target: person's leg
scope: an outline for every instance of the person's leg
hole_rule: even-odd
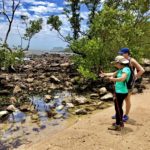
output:
[[[117,92],[116,97],[115,103],[116,117],[116,124],[119,125],[123,125],[122,116],[123,118],[123,111],[122,107],[123,105],[123,101],[127,96],[127,94],[118,94]]]
[[[126,110],[125,115],[127,115],[128,117],[131,107],[131,94],[133,93],[131,93],[131,92],[127,94],[129,95],[125,98],[126,106]]]

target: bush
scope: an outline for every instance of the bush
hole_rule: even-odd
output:
[[[14,66],[14,65],[22,63],[23,58],[24,56],[24,52],[20,49],[15,49],[15,50],[11,52],[6,48],[1,46],[0,49],[0,68],[5,67],[3,68],[8,69],[9,66]]]

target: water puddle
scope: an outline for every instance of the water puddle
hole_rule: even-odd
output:
[[[29,107],[32,113],[25,113],[18,110],[14,112],[7,116],[7,119],[1,123],[0,124],[0,149],[11,149],[16,148],[24,144],[37,142],[43,138],[47,137],[51,134],[53,134],[65,128],[64,119],[65,121],[68,117],[69,119],[69,114],[67,110],[67,108],[63,100],[71,97],[71,93],[70,93],[66,91],[56,91],[52,96],[52,97],[48,102],[46,101],[45,103],[44,97],[38,96],[34,96],[30,97],[30,103],[28,107]],[[38,134],[39,136],[36,135]]]

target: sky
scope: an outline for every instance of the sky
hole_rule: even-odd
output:
[[[50,31],[50,26],[46,24],[47,18],[51,15],[58,15],[63,23],[62,29],[61,32],[63,35],[67,35],[70,31],[69,24],[65,15],[62,14],[63,8],[65,4],[65,0],[21,0],[21,3],[15,14],[14,22],[13,23],[11,32],[9,36],[8,42],[11,47],[14,46],[20,45],[20,40],[19,31],[23,37],[23,35],[25,31],[25,26],[20,19],[20,15],[24,15],[28,16],[30,20],[34,20],[40,18],[44,19],[43,20],[43,29],[33,37],[32,41],[31,39],[30,49],[35,50],[43,50],[48,51],[52,49],[54,47],[64,47],[64,49],[67,45],[67,43],[61,40],[57,32],[53,30],[54,31]],[[8,28],[8,23],[6,19],[1,14],[0,16],[0,39],[4,39],[6,32]],[[82,7],[81,14],[85,21],[88,17],[88,13],[86,8]],[[11,3],[11,0],[4,0],[6,4],[6,10],[7,10],[11,9],[9,7]],[[86,30],[87,27],[85,22],[83,22],[82,25],[82,30]],[[1,0],[0,1],[0,11],[2,7],[2,5]],[[23,42],[23,46],[24,46],[28,43],[24,42]],[[19,0],[14,0],[17,1]]]

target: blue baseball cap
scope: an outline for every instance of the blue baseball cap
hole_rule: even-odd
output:
[[[129,48],[121,48],[119,52],[118,53],[118,54],[122,54],[121,55],[126,53],[130,53],[130,52]]]

